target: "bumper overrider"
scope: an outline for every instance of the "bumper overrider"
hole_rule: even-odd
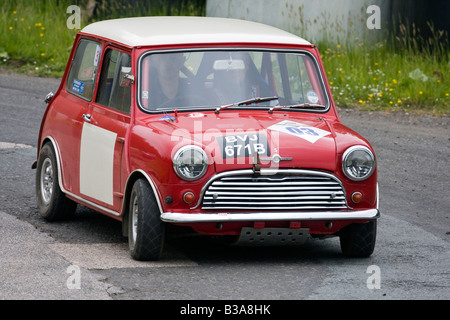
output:
[[[349,207],[346,200],[345,188],[340,180],[332,174],[320,171],[295,169],[266,169],[256,174],[252,169],[223,172],[214,176],[203,186],[198,203],[192,209],[201,208],[203,212],[188,212],[184,213],[176,212],[162,212],[161,219],[166,222],[174,223],[221,222],[270,221],[294,221],[373,220],[381,217],[378,208],[358,210]],[[377,187],[377,204],[378,202],[378,185]]]

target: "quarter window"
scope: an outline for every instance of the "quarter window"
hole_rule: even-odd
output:
[[[98,69],[99,62],[101,54],[101,47],[99,43],[89,40],[80,40],[74,57],[72,62],[70,71],[67,80],[66,87],[67,91],[86,100],[90,100],[92,99],[94,87]]]

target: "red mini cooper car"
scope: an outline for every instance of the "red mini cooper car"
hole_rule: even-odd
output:
[[[142,17],[96,22],[78,32],[59,90],[45,99],[48,104],[39,133],[36,179],[36,197],[40,214],[49,221],[70,217],[81,204],[123,222],[123,234],[128,237],[131,256],[139,260],[157,260],[162,251],[167,224],[186,226],[201,234],[232,236],[237,243],[259,245],[300,244],[310,237],[324,238],[339,235],[343,254],[350,256],[369,256],[373,253],[376,236],[376,221],[379,216],[376,161],[373,149],[366,140],[340,122],[317,47],[294,35],[262,24],[232,19],[192,17]]]

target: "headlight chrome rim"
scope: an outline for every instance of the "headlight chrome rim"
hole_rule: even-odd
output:
[[[207,170],[208,164],[208,158],[205,152],[201,147],[193,145],[186,145],[188,146],[181,147],[175,154],[172,159],[173,164],[173,168],[178,177],[184,180],[191,181],[197,180],[204,176]],[[195,176],[188,176],[183,173],[184,172],[181,168],[182,163],[180,163],[181,159],[180,159],[189,149],[192,152],[196,152],[200,153],[202,163],[201,161],[202,168],[200,172],[195,174]]]
[[[376,162],[375,157],[372,151],[368,148],[364,146],[358,146],[353,146],[347,149],[344,153],[342,157],[342,169],[345,175],[345,176],[354,181],[363,181],[368,179],[372,175],[375,170],[376,166]],[[366,153],[369,157],[371,162],[372,162],[370,170],[362,176],[355,176],[350,170],[348,165],[347,167],[347,161],[352,154],[357,151],[362,151]]]

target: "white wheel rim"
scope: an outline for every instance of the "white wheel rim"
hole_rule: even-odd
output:
[[[139,208],[138,205],[138,199],[136,195],[135,194],[132,201],[131,216],[132,222],[131,220],[132,226],[132,235],[133,243],[137,242],[136,241],[137,235],[138,213]]]
[[[53,191],[53,168],[51,160],[48,158],[46,158],[43,163],[41,172],[40,181],[41,197],[44,203],[48,205],[51,200]]]

